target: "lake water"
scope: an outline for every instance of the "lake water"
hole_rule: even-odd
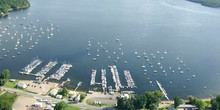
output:
[[[53,74],[64,62],[72,63],[73,67],[61,80],[62,81],[69,77],[72,80],[66,86],[70,89],[74,89],[79,81],[83,82],[79,90],[88,90],[94,87],[89,85],[91,70],[96,68],[98,71],[96,79],[100,82],[101,70],[103,68],[107,69],[107,76],[108,86],[114,86],[108,66],[112,65],[116,65],[119,72],[122,85],[126,85],[123,70],[129,70],[136,84],[137,88],[127,90],[134,90],[137,94],[142,94],[147,91],[159,90],[155,81],[158,80],[166,90],[171,99],[176,96],[180,96],[184,98],[189,95],[200,97],[205,97],[214,96],[220,93],[220,76],[215,73],[220,72],[220,39],[219,35],[220,25],[220,10],[203,6],[183,0],[141,0],[137,1],[127,0],[74,0],[70,1],[66,0],[30,0],[31,7],[24,10],[11,12],[10,18],[20,17],[18,18],[26,17],[26,20],[13,22],[6,17],[0,19],[2,26],[12,23],[19,25],[19,23],[33,22],[34,20],[39,19],[38,26],[45,26],[49,18],[54,25],[59,25],[59,32],[54,32],[54,37],[50,39],[42,38],[39,42],[33,49],[18,55],[13,59],[9,56],[0,61],[0,70],[7,68],[11,73],[11,78],[26,79],[34,79],[34,77],[19,74],[20,70],[30,63],[31,60],[37,56],[44,62],[33,71],[34,74],[52,59],[57,59],[59,63],[46,76]],[[88,41],[92,37],[90,50],[91,56],[87,56]],[[13,47],[10,43],[4,43],[1,47],[0,54],[6,54],[1,48],[5,45]],[[148,57],[153,67],[143,58],[144,51]],[[96,62],[92,59],[98,52],[100,56]],[[108,52],[107,54],[98,44],[99,41]],[[147,71],[145,75],[142,66],[145,63]],[[9,54],[16,54],[17,50],[12,49]],[[137,59],[134,52],[137,51],[141,58]],[[120,57],[117,63],[112,62],[119,57]],[[116,42],[115,39],[120,39],[120,42]],[[157,69],[157,74],[152,72]],[[165,50],[168,54],[162,54]],[[38,36],[33,35],[33,39]],[[155,51],[160,51],[159,55]],[[160,62],[160,67],[156,64]],[[110,55],[111,59],[106,58]],[[124,64],[125,60],[129,63]],[[181,70],[185,73],[180,74]],[[121,47],[121,51],[117,50]],[[112,54],[115,50],[116,54]],[[183,64],[179,63],[183,60]],[[174,73],[170,72],[174,69]],[[191,77],[195,74],[195,78]],[[152,84],[148,83],[152,80]],[[153,56],[157,57],[154,60]],[[166,69],[166,72],[161,72]]]

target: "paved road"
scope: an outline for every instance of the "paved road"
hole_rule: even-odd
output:
[[[32,97],[36,99],[40,99],[41,98],[53,101],[54,102],[58,102],[63,101],[69,104],[70,105],[77,106],[75,107],[80,107],[81,109],[85,109],[100,110],[114,110],[114,108],[112,107],[99,107],[93,106],[86,104],[87,97],[82,103],[77,103],[69,102],[69,101],[65,99],[61,100],[62,99],[56,99],[49,96],[44,96],[37,94],[27,92],[16,89],[9,88],[3,87],[2,88],[12,93],[16,92],[17,94],[25,96]]]

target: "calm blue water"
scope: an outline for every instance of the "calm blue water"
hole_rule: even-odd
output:
[[[17,15],[19,18],[26,17],[26,20],[19,20],[13,21],[8,19],[7,17],[0,19],[2,23],[1,26],[12,24],[28,23],[33,22],[37,26],[46,27],[49,18],[54,25],[59,25],[59,32],[54,31],[54,37],[50,39],[45,38],[41,38],[38,44],[32,49],[17,55],[15,50],[12,49],[9,55],[16,54],[15,60],[8,56],[0,61],[0,70],[7,68],[11,73],[11,78],[28,79],[34,79],[34,77],[19,74],[18,72],[37,56],[44,62],[33,71],[34,74],[52,59],[57,59],[59,64],[50,71],[47,75],[53,74],[63,62],[70,62],[74,67],[60,80],[64,80],[69,77],[72,81],[66,86],[71,89],[74,89],[78,81],[82,81],[83,83],[79,90],[86,90],[94,88],[89,86],[91,69],[98,69],[97,81],[100,81],[100,76],[101,68],[107,69],[107,76],[108,86],[113,86],[112,77],[108,67],[110,65],[117,65],[120,75],[122,84],[126,86],[123,70],[128,69],[131,73],[138,89],[129,89],[130,90],[135,90],[137,94],[142,94],[146,91],[151,91],[159,89],[156,85],[156,80],[162,83],[170,98],[177,96],[184,98],[189,95],[200,97],[206,97],[213,95],[220,94],[220,76],[215,73],[220,72],[220,39],[219,35],[220,23],[220,10],[201,6],[184,0],[141,0],[137,1],[125,0],[113,0],[109,1],[105,0],[75,0],[71,1],[65,0],[31,0],[31,7],[24,10],[11,12],[10,17],[14,19]],[[5,54],[2,50],[3,47],[13,47],[14,43],[2,43],[5,45],[0,45],[1,48],[0,53]],[[154,67],[151,67],[142,56],[144,51],[150,59],[150,61]],[[90,50],[91,56],[87,55],[88,40],[92,37]],[[105,53],[98,44],[99,41],[109,52]],[[145,75],[141,66],[146,64],[147,74]],[[91,60],[98,52],[100,56],[96,61]],[[134,52],[137,51],[141,58],[137,59]],[[113,62],[119,55],[120,59],[116,64]],[[162,70],[156,63],[161,62]],[[156,58],[154,60],[150,54],[154,54]],[[158,70],[157,74],[153,74],[153,70]],[[38,31],[32,38],[37,38]],[[121,42],[115,42],[115,39],[120,39]],[[160,55],[155,52],[160,50]],[[166,69],[166,74],[161,71]],[[184,71],[184,74],[180,74],[180,71]],[[39,18],[39,22],[34,22]],[[121,52],[117,48],[122,48]],[[167,50],[167,54],[162,53]],[[125,55],[120,55],[122,51]],[[185,64],[180,64],[181,60]],[[197,75],[193,79],[192,75]],[[116,55],[112,54],[115,50]],[[110,55],[111,59],[106,58]],[[125,59],[128,63],[124,64]],[[163,61],[160,57],[164,57]],[[174,69],[174,73],[170,72]],[[106,46],[105,42],[109,43]],[[180,60],[175,59],[180,57]],[[173,68],[170,71],[169,67]],[[182,68],[179,71],[178,67]],[[149,81],[153,82],[151,85]]]

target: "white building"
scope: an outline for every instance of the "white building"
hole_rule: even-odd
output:
[[[19,88],[24,89],[28,86],[27,85],[22,83],[18,83],[16,87]]]
[[[69,101],[71,101],[76,97],[76,93],[75,92],[70,96]]]
[[[49,95],[54,96],[59,92],[57,91],[59,90],[56,89],[52,90],[49,94]]]
[[[183,105],[180,105],[176,108],[179,110],[196,110],[197,109],[195,105],[185,104],[181,104]]]
[[[82,95],[78,94],[75,98],[76,103],[77,102],[80,101],[80,96]]]
[[[121,98],[125,98],[129,99],[129,95],[127,94],[123,94],[125,95],[121,95]]]

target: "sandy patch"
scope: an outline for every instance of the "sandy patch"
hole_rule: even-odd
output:
[[[41,84],[33,83],[33,81],[27,81],[29,80],[25,81],[19,81],[19,83],[23,83],[28,85],[28,88],[27,86],[26,90],[40,94],[45,94],[52,88],[56,85],[58,84],[53,82],[46,83],[42,84],[44,83]]]
[[[117,103],[117,98],[115,98],[120,96],[120,94],[118,93],[114,93],[114,95],[106,94],[104,94],[100,92],[95,92],[92,94],[87,94],[87,96],[85,100],[89,99],[90,103],[93,103],[98,101],[102,103],[100,104],[106,104],[113,105]]]
[[[26,110],[30,109],[31,105],[32,105],[37,102],[36,99],[29,97],[21,96],[20,95],[14,103],[12,107],[13,109],[18,110]],[[44,102],[43,105],[44,106],[45,106]]]

